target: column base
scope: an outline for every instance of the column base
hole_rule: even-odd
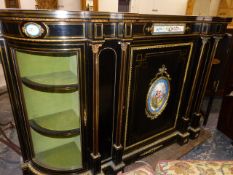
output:
[[[187,132],[190,120],[188,120],[190,119],[186,117],[182,117],[180,120],[179,129],[178,127],[179,132],[183,134]]]
[[[199,128],[200,127],[200,123],[201,117],[204,116],[200,113],[194,113],[192,117],[191,126],[193,128]]]
[[[200,134],[200,120],[202,116],[202,114],[200,113],[194,113],[192,119],[191,125],[188,129],[190,134],[190,138],[193,139],[197,138]]]
[[[116,165],[121,163],[122,161],[123,149],[122,145],[118,146],[115,144],[114,144],[112,148],[112,155],[114,164],[116,164]]]
[[[114,173],[116,174],[124,169],[125,165],[125,164],[126,163],[122,162],[116,165],[113,161],[111,164],[111,168]]]
[[[91,165],[92,169],[92,173],[94,174],[98,174],[101,173],[101,155],[99,153],[96,155],[95,156],[92,152],[91,154],[91,160],[92,158],[91,162],[92,166]]]
[[[108,162],[104,165],[102,167],[102,171],[105,173],[103,174],[108,174],[115,175],[119,173],[117,172],[123,171],[123,170],[125,166],[125,164],[126,163],[122,162],[118,164],[116,164],[112,161]]]
[[[190,138],[193,139],[197,138],[198,136],[199,138],[200,132],[200,128],[198,127],[199,128],[195,128],[189,127]]]
[[[184,132],[186,133],[179,133],[178,136],[177,141],[179,145],[183,145],[188,143],[189,141],[189,136],[190,136],[189,132]]]

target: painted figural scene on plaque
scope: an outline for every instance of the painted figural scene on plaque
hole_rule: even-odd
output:
[[[158,73],[157,73],[155,78],[151,81],[149,91],[148,89],[146,104],[146,113],[148,118],[153,119],[157,118],[164,110],[167,104],[168,98],[169,100],[170,90],[170,81],[169,83],[170,77],[168,73],[167,73],[165,65],[162,65],[162,68],[160,68]]]

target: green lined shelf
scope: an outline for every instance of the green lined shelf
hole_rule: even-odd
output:
[[[32,129],[43,135],[53,137],[71,137],[76,135],[80,135],[80,130],[79,126],[80,126],[79,116],[76,114],[74,110],[69,110],[65,111],[52,114],[41,117],[36,118],[29,120],[30,125]]]
[[[82,167],[81,152],[79,148],[75,142],[71,142],[54,148],[37,154],[35,158],[35,161],[39,162],[41,164],[46,166],[47,167],[57,169],[76,169]]]
[[[59,92],[63,93],[68,92],[73,92],[78,90],[79,86],[78,87],[78,82],[77,75],[70,71],[65,71],[63,72],[56,72],[40,75],[36,75],[28,77],[23,77],[21,78],[24,85],[35,90],[37,90],[45,92]]]

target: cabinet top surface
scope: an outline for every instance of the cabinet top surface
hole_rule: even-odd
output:
[[[105,12],[101,12],[79,11],[73,11],[51,10],[28,10],[4,9],[0,9],[0,19],[10,18],[15,19],[19,19],[32,18],[40,18],[48,20],[52,20],[57,19],[66,21],[67,20],[74,19],[93,20],[102,20],[100,19],[107,20],[105,19],[114,20],[132,20],[136,22],[142,20],[164,21],[182,21],[193,22],[197,21],[206,22],[230,22],[231,18],[227,17],[227,18],[220,17],[200,16],[189,16],[167,15],[152,15],[148,14],[126,13],[121,13]]]

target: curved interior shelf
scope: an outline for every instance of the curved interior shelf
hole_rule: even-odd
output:
[[[41,75],[32,76],[28,77],[23,77],[21,78],[24,85],[32,89],[44,92],[61,93],[65,93],[74,92],[78,90],[79,89],[77,77],[75,74],[70,71],[67,71],[63,72],[58,72]]]
[[[34,159],[35,162],[39,162],[38,163],[50,168],[61,169],[76,169],[81,167],[82,163],[81,156],[81,152],[76,143],[75,142],[71,142],[55,148],[39,153],[36,155],[36,159]]]
[[[60,138],[67,137],[72,137],[78,135],[80,135],[79,120],[79,118],[73,110],[68,110],[66,111],[61,112],[53,114],[52,114],[37,118],[29,120],[29,123],[32,129],[41,134],[50,137],[62,137]]]

